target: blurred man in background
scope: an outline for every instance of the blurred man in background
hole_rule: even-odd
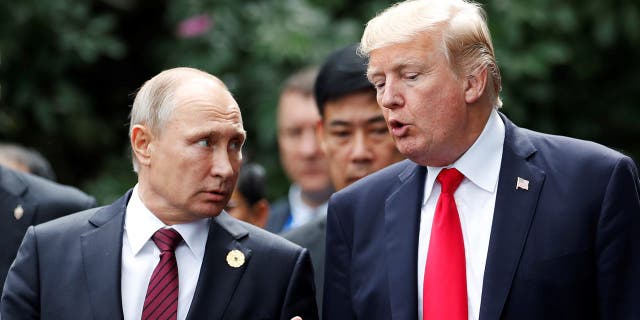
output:
[[[313,87],[317,73],[317,67],[309,67],[292,75],[285,81],[278,104],[277,118],[279,153],[282,166],[292,184],[286,197],[276,200],[272,206],[266,229],[272,232],[278,233],[301,226],[316,217],[326,213],[327,201],[333,190],[331,186],[326,159],[318,144],[315,129],[320,117],[313,94]]]
[[[381,110],[376,101],[376,91],[366,77],[367,60],[357,54],[357,43],[335,51],[327,58],[321,67],[315,83],[315,97],[321,120],[316,126],[320,144],[327,158],[332,184],[336,190],[340,190],[369,174],[385,167],[404,158],[398,151],[389,133]],[[309,249],[314,267],[318,303],[322,306],[322,291],[324,279],[326,214],[322,214],[307,224],[283,234],[284,237],[300,245]]]
[[[0,143],[0,164],[13,169],[25,172],[28,172],[41,177],[54,181],[57,179],[55,173],[47,159],[43,157],[41,153],[33,149],[27,148],[16,144],[8,143]]]
[[[2,212],[0,224],[0,242],[2,246],[0,253],[0,289],[4,283],[9,268],[15,257],[27,229],[30,225],[35,225],[96,206],[95,199],[72,187],[59,184],[44,178],[5,167],[0,164],[0,211]]]
[[[228,213],[234,217],[262,228],[266,226],[270,208],[266,195],[266,174],[265,170],[260,164],[254,163],[250,163],[244,162],[241,167],[237,184],[225,209]]]

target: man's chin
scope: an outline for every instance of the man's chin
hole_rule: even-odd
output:
[[[213,206],[209,205],[205,205],[201,206],[197,207],[199,208],[194,208],[191,210],[192,214],[203,219],[217,216],[221,213],[223,209],[222,207],[217,205]]]

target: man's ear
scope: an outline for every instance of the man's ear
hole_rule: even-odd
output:
[[[475,71],[471,75],[467,75],[465,81],[465,100],[468,104],[472,104],[476,102],[484,93],[488,80],[487,67]]]
[[[151,163],[151,154],[152,142],[154,137],[149,128],[143,125],[138,124],[133,127],[130,139],[131,147],[136,158],[140,166],[149,166]]]
[[[326,154],[327,150],[326,149],[326,143],[324,133],[325,135],[325,129],[323,125],[323,121],[321,118],[316,124],[315,133],[316,131],[316,138],[319,145],[322,151]]]

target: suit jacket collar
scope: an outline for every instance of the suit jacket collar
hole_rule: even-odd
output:
[[[517,127],[502,114],[500,114],[505,124],[505,139],[494,214],[484,276],[480,313],[479,319],[499,319],[512,284],[536,209],[539,197],[545,178],[545,172],[529,161],[537,151],[524,130]],[[527,190],[515,186],[519,178],[529,181]]]
[[[120,287],[121,275],[121,257],[124,217],[128,201],[131,195],[131,189],[125,195],[108,206],[96,209],[89,221],[95,228],[81,235],[81,246],[86,280],[88,285],[91,304],[95,319],[123,319]],[[249,233],[243,226],[223,211],[220,215],[212,220],[208,235],[205,254],[194,296],[187,319],[218,319],[222,318],[229,302],[251,258],[251,250],[240,242]],[[244,255],[245,261],[243,265],[237,268],[231,267],[227,262],[227,256],[231,250],[239,250]],[[215,295],[215,299],[210,298]]]
[[[91,305],[95,320],[122,319],[121,282],[121,258],[124,218],[128,201],[131,195],[131,189],[125,195],[109,206],[98,208],[88,222],[96,228],[81,235],[81,246],[86,280],[89,290]]]
[[[416,319],[418,315],[417,310],[418,306],[417,295],[417,257],[420,211],[423,193],[426,168],[406,160],[407,166],[399,175],[391,194],[387,199],[385,205],[385,236],[388,286],[392,319]]]

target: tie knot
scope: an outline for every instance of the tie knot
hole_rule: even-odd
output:
[[[449,169],[443,169],[439,174],[437,178],[441,185],[442,193],[453,194],[460,184],[464,178],[464,175],[454,168]]]
[[[177,246],[182,240],[181,236],[178,232],[173,229],[161,228],[153,234],[152,239],[161,252],[169,251],[173,252]]]

